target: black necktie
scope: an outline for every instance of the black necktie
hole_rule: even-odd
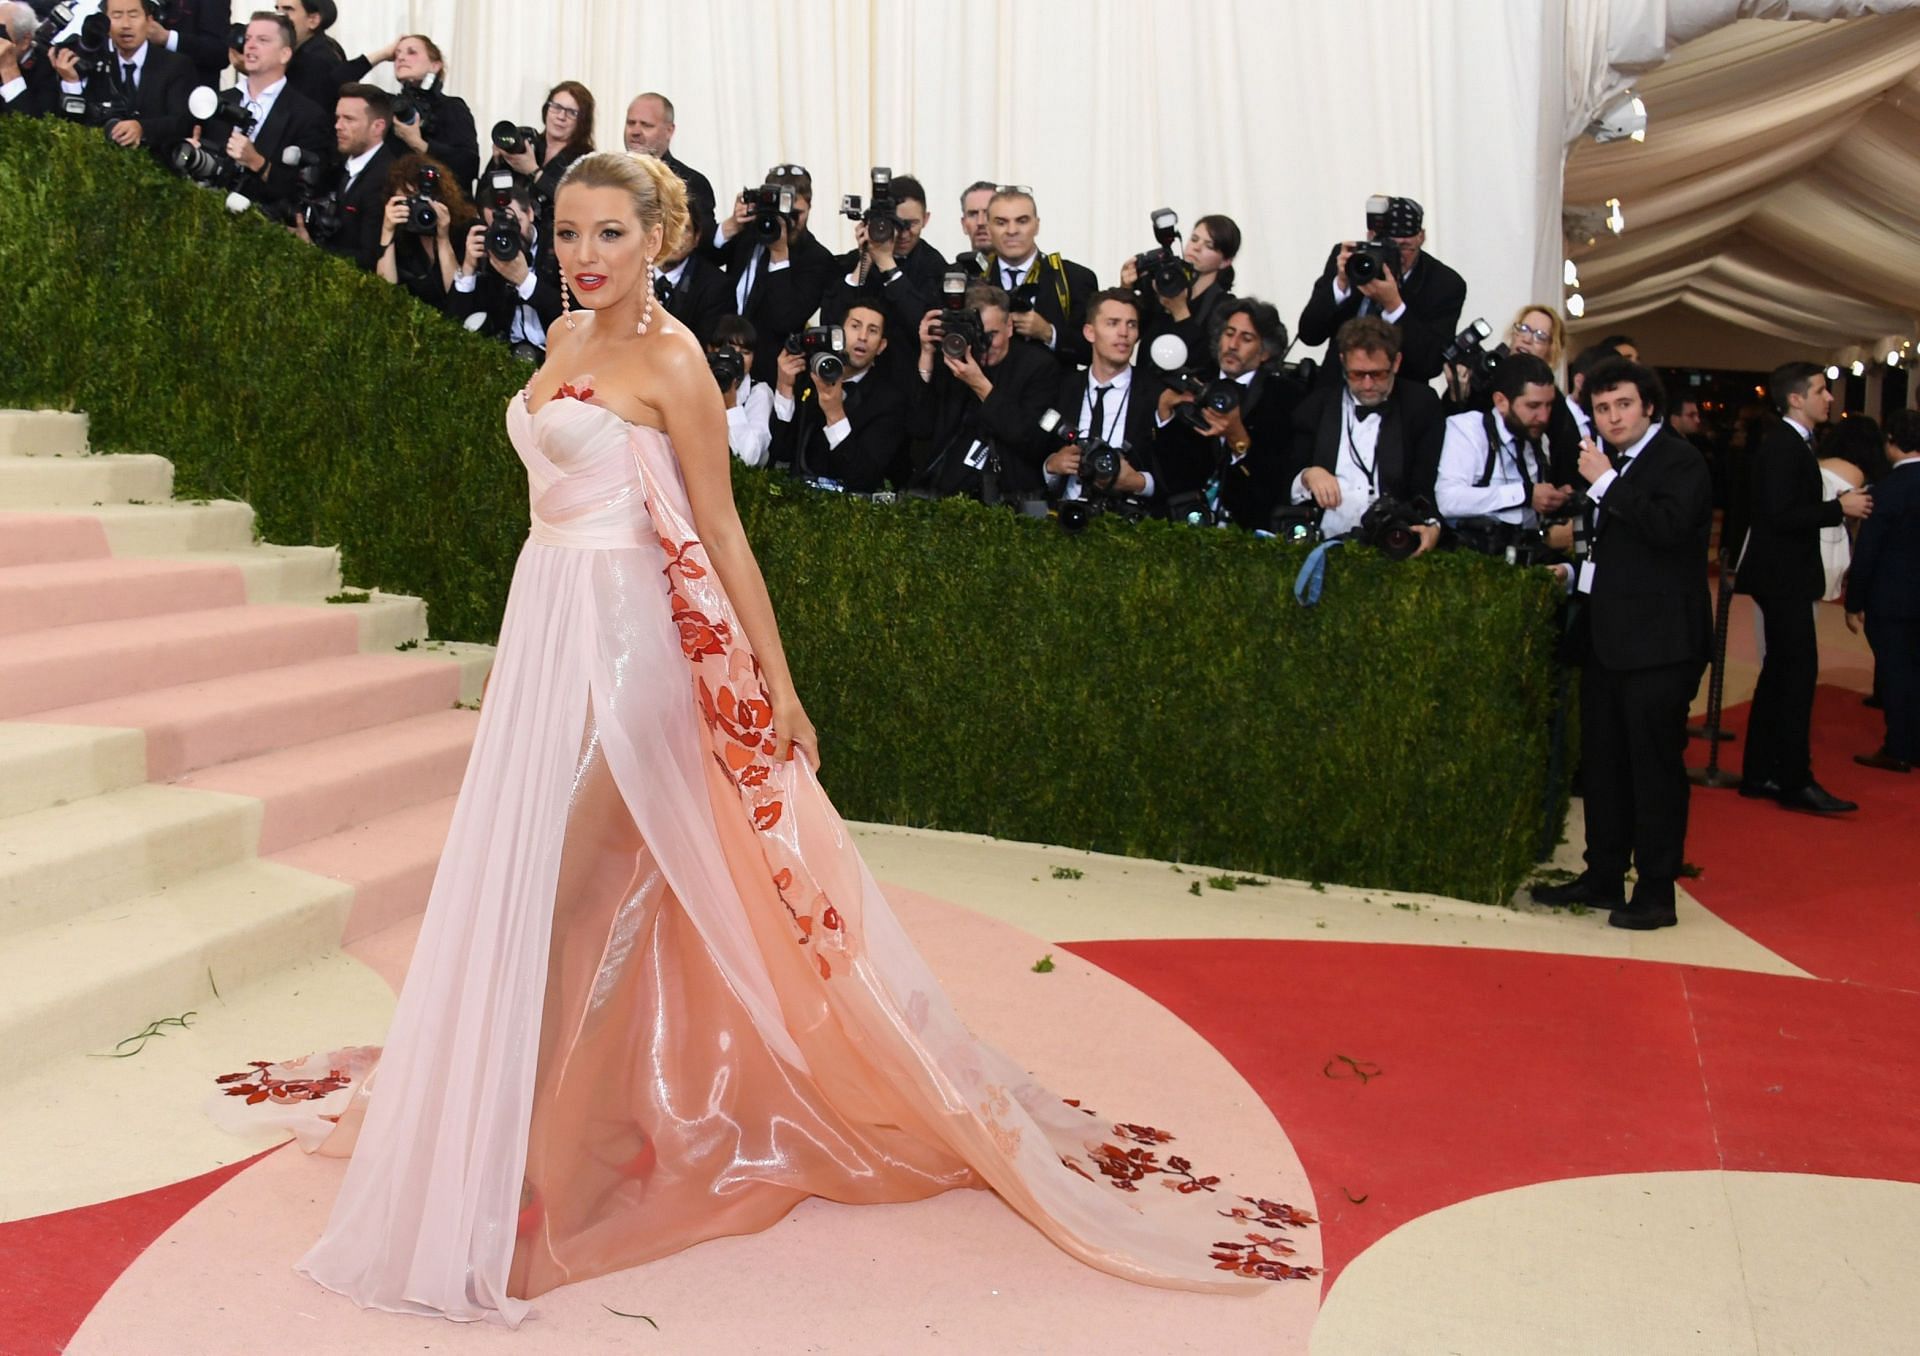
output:
[[[1010,293],[1015,292],[1020,285],[1018,270],[1010,266],[1002,266],[1005,277],[1005,289]]]
[[[672,280],[662,275],[655,284],[655,294],[658,301],[664,306],[670,305],[675,289]]]
[[[136,65],[131,61],[123,63],[122,85],[128,96],[136,93]]]
[[[1111,384],[1096,386],[1091,418],[1091,426],[1086,432],[1086,437],[1105,439],[1106,424],[1105,419],[1105,399],[1111,388]]]

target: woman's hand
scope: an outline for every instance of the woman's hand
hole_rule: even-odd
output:
[[[410,124],[394,122],[391,127],[394,135],[416,153],[424,155],[427,151],[427,142],[425,136],[418,123]]]
[[[796,697],[775,700],[773,704],[773,727],[778,740],[776,758],[784,762],[796,750],[804,755],[811,769],[817,773],[820,765],[819,741],[813,726]]]
[[[540,168],[530,144],[520,152],[501,152],[501,159],[511,168],[520,174],[529,178],[536,176]]]
[[[431,203],[435,218],[437,235],[442,242],[448,241],[451,222],[451,212],[447,204],[436,199]]]
[[[407,198],[396,194],[388,200],[384,216],[385,225],[396,227],[404,226],[411,217]]]

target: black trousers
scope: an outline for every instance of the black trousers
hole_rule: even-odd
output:
[[[1878,617],[1870,611],[1866,618],[1866,632],[1874,657],[1886,724],[1885,750],[1892,756],[1912,762],[1920,762],[1920,619]]]
[[[1812,781],[1810,761],[1810,722],[1818,671],[1818,658],[1813,602],[1801,596],[1754,595],[1763,621],[1765,655],[1752,703],[1741,774],[1745,783],[1776,782],[1785,793],[1800,790]]]
[[[1688,711],[1704,667],[1696,662],[1620,671],[1590,660],[1582,670],[1580,696],[1586,860],[1589,875],[1603,885],[1622,880],[1630,862],[1639,870],[1633,902],[1644,907],[1671,907],[1683,856],[1691,786],[1685,765]]]

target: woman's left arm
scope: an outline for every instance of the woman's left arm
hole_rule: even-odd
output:
[[[773,708],[778,757],[785,759],[791,746],[797,746],[817,771],[820,762],[818,740],[796,693],[764,578],[745,535],[732,494],[732,474],[725,408],[696,343],[660,345],[664,380],[659,405],[678,456],[697,533],[758,660]]]

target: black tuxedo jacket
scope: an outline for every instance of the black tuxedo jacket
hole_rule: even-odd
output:
[[[1150,346],[1153,340],[1164,334],[1175,334],[1186,344],[1190,362],[1204,366],[1216,354],[1208,342],[1214,321],[1235,298],[1232,292],[1216,283],[1191,304],[1189,318],[1183,322],[1174,319],[1150,284],[1143,281],[1140,298],[1142,346]]]
[[[1155,444],[1157,460],[1156,489],[1163,502],[1172,496],[1201,490],[1216,474],[1220,477],[1219,504],[1230,520],[1250,529],[1266,528],[1275,507],[1285,501],[1293,420],[1306,391],[1290,377],[1260,370],[1249,385],[1240,410],[1250,441],[1247,453],[1236,462],[1221,438],[1209,436],[1176,417],[1158,431]]]
[[[1424,250],[1418,257],[1412,276],[1402,282],[1401,293],[1407,309],[1396,324],[1402,335],[1401,378],[1427,382],[1442,374],[1442,353],[1456,335],[1468,288],[1459,274]],[[1298,339],[1302,344],[1315,345],[1330,341],[1343,323],[1359,314],[1364,295],[1352,288],[1344,302],[1336,302],[1333,293],[1340,247],[1336,245],[1330,252],[1321,278],[1317,281],[1298,323]],[[1341,378],[1337,356],[1331,353],[1320,369],[1320,383],[1335,386]]]
[[[1705,566],[1713,512],[1711,478],[1704,458],[1689,442],[1663,429],[1621,472],[1605,494],[1599,510],[1593,550],[1594,583],[1587,610],[1589,658],[1612,670],[1629,670],[1708,661],[1713,629]]]
[[[60,92],[59,77],[46,59],[42,58],[22,71],[25,88],[15,100],[0,99],[0,116],[17,115],[38,117],[50,114],[55,108]]]
[[[941,284],[948,265],[938,252],[923,243],[897,261],[898,272],[886,283],[872,270],[858,287],[846,281],[858,263],[858,250],[836,256],[821,303],[821,324],[841,324],[851,306],[860,302],[877,305],[884,315],[888,345],[879,362],[879,374],[900,389],[909,402],[916,398],[920,385],[917,373],[919,325],[926,312],[942,305]]]
[[[757,335],[754,359],[755,372],[773,373],[781,347],[787,338],[803,329],[818,307],[835,261],[829,250],[808,230],[801,233],[789,248],[788,267],[771,271],[767,257],[760,258],[752,290],[741,313],[754,325]],[[752,262],[760,242],[744,229],[733,236],[720,253],[730,286],[735,286]]]
[[[681,180],[687,189],[689,212],[695,239],[704,245],[711,241],[716,227],[716,201],[713,188],[705,175],[682,162],[669,151],[663,161]]]
[[[378,148],[349,189],[345,183],[345,168],[341,170],[340,210],[342,223],[340,233],[322,247],[350,259],[370,273],[377,267],[385,208],[389,197],[388,182],[394,158],[392,152],[384,144]]]
[[[1855,543],[1846,591],[1846,611],[1866,613],[1870,619],[1920,620],[1920,463],[1899,463],[1874,486],[1873,513],[1862,523]]]
[[[205,85],[217,91],[230,64],[229,30],[232,22],[232,0],[174,0],[174,31],[177,35],[177,54],[188,60],[196,75],[195,85]]]
[[[1819,544],[1820,529],[1840,523],[1844,516],[1837,500],[1824,500],[1817,455],[1794,426],[1780,419],[1767,428],[1749,454],[1746,489],[1747,497],[1746,530],[1743,546],[1736,546],[1736,592],[1817,601],[1825,594],[1825,579]]]
[[[331,115],[343,80],[343,69],[347,64],[344,52],[334,40],[323,32],[313,36],[297,48],[287,70],[289,84],[298,89],[313,102]]]
[[[670,287],[662,282],[659,293],[661,304],[691,330],[703,347],[711,343],[714,329],[722,318],[735,314],[736,301],[733,289],[725,275],[709,261],[696,253],[688,258],[678,284]]]
[[[1050,354],[1060,366],[1070,369],[1091,363],[1091,347],[1083,334],[1087,303],[1100,287],[1095,273],[1087,267],[1055,255],[1039,254],[1023,282],[1035,288],[1034,310],[1055,328],[1055,342],[1051,351],[1038,342],[1015,338],[1017,342]],[[1004,286],[1005,274],[996,256],[987,254],[984,280]],[[1061,296],[1063,286],[1067,297],[1063,306]]]
[[[464,321],[475,315],[483,315],[484,321],[478,332],[486,336],[504,339],[510,334],[513,316],[522,304],[532,306],[545,330],[560,322],[563,310],[558,263],[551,250],[541,246],[534,256],[531,267],[534,285],[531,297],[523,301],[519,294],[491,264],[491,256],[481,264],[475,276],[475,286],[471,292],[453,291],[447,296],[447,310],[454,318]],[[455,245],[464,254],[464,236]]]
[[[277,201],[291,198],[298,191],[298,172],[280,161],[283,150],[292,145],[324,155],[331,155],[335,144],[331,115],[293,88],[290,82],[279,92],[264,124],[253,129],[252,140],[267,164],[260,173],[246,172],[241,179],[240,192],[256,201]]]
[[[833,478],[850,491],[871,492],[882,488],[888,471],[906,444],[909,423],[906,401],[897,389],[870,369],[868,375],[844,388],[845,414],[852,431],[837,447],[829,447],[825,434],[825,422],[811,375],[804,373],[796,380],[793,418],[782,421],[776,412],[771,424],[770,462],[789,467],[795,474]]]
[[[430,103],[422,124],[428,155],[446,165],[465,192],[477,182],[481,164],[477,129],[471,110],[462,98],[442,93]],[[365,81],[373,65],[363,54],[337,68],[336,96],[339,84]],[[386,143],[398,157],[413,153],[412,148],[394,132],[390,131]],[[326,109],[328,126],[331,130],[333,110],[330,103]]]
[[[163,161],[175,145],[189,137],[194,123],[187,103],[192,90],[200,83],[190,60],[149,42],[132,104],[143,131],[142,144]],[[89,100],[111,101],[121,91],[117,79],[122,63],[117,50],[110,50],[113,75],[102,71],[88,78],[83,87]]]
[[[979,400],[936,359],[930,388],[912,404],[914,433],[929,440],[920,450],[912,478],[913,487],[941,495],[963,494],[984,497],[985,478],[963,462],[974,440],[987,441],[999,458],[996,489],[1001,497],[1038,497],[1044,492],[1042,437],[1037,421],[1056,399],[1060,373],[1050,354],[1033,346],[1014,342],[1002,363],[985,371],[992,387],[986,401]]]
[[[1135,365],[1124,420],[1118,432],[1127,447],[1124,455],[1133,468],[1154,477],[1154,494],[1147,502],[1157,509],[1163,505],[1166,493],[1157,448],[1156,410],[1163,384],[1151,369]],[[1083,435],[1096,431],[1078,428],[1092,378],[1090,368],[1062,376],[1052,408],[1060,414],[1062,429],[1074,429]],[[1064,445],[1059,439],[1042,437],[1041,461]]]
[[[1376,444],[1376,487],[1380,495],[1432,507],[1445,427],[1439,398],[1430,388],[1405,378],[1404,367],[1378,419],[1382,421]],[[1345,440],[1345,382],[1337,386],[1317,387],[1294,411],[1292,451],[1283,477],[1286,488],[1309,466],[1335,473]]]

